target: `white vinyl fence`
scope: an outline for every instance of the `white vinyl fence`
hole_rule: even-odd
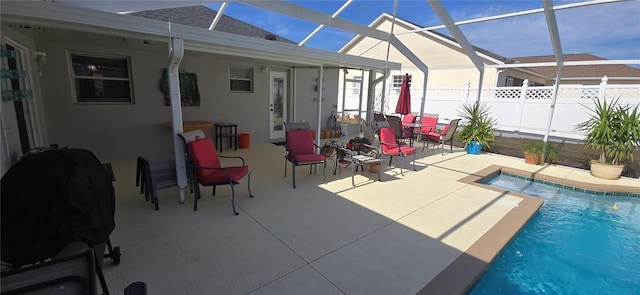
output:
[[[545,134],[553,97],[553,86],[527,86],[528,80],[520,87],[508,87],[486,88],[482,89],[479,102],[486,103],[491,109],[491,116],[497,120],[497,131],[501,132],[528,135],[541,136]],[[594,99],[605,99],[609,101],[618,98],[620,104],[634,106],[640,104],[640,85],[609,85],[605,76],[600,85],[560,85],[549,136],[561,139],[583,140],[583,134],[575,130],[575,126],[588,118]],[[459,111],[462,105],[468,103],[476,103],[478,89],[466,87],[458,88],[439,88],[427,89],[424,113],[439,114],[439,123],[445,124],[452,119],[459,118]],[[397,89],[387,90],[383,112],[387,114],[394,114],[399,94]],[[422,89],[414,87],[411,91],[413,113],[420,113]],[[376,94],[374,111],[381,111],[382,94],[380,89]],[[357,109],[358,95],[346,96],[347,110],[352,101]],[[366,97],[365,97],[361,117],[365,116]],[[342,111],[341,103],[339,98],[338,112]]]

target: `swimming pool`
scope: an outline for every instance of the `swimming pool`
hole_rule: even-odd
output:
[[[480,294],[640,294],[640,198],[632,196],[600,195],[593,193],[563,188],[505,174],[496,176],[484,183],[489,185],[542,198],[544,203],[540,210],[502,251],[489,267],[484,275],[469,294],[475,295]],[[619,209],[612,209],[615,203]]]

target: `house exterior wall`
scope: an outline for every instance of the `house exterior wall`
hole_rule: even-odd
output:
[[[307,121],[312,129],[317,129],[318,125],[318,121],[320,121],[320,129],[327,129],[327,120],[333,110],[334,114],[337,110],[338,86],[339,69],[333,68],[323,70],[323,87],[321,117],[318,119],[318,98],[319,92],[317,92],[319,69],[302,68],[295,70],[295,81],[297,92],[295,100],[295,117],[290,117],[289,121]]]
[[[141,155],[164,154],[173,154],[172,131],[163,125],[171,121],[171,107],[165,106],[164,96],[159,87],[163,70],[168,64],[167,43],[156,43],[144,44],[144,40],[66,32],[64,36],[53,38],[36,38],[35,43],[38,51],[47,52],[47,60],[39,77],[43,95],[41,111],[46,119],[48,135],[45,142],[90,150],[103,161],[137,157]],[[238,133],[250,133],[252,144],[276,141],[269,138],[269,90],[269,75],[260,71],[264,66],[272,70],[284,70],[289,72],[289,99],[300,103],[291,107],[298,117],[308,120],[313,127],[317,125],[317,104],[312,104],[312,98],[317,95],[313,88],[318,73],[317,69],[296,70],[297,76],[294,80],[292,69],[285,65],[279,65],[273,62],[190,51],[186,51],[179,69],[196,74],[201,101],[200,106],[186,106],[181,109],[184,121],[200,120],[216,122],[231,121],[238,124]],[[74,103],[68,52],[120,55],[130,57],[134,104],[107,104],[91,105]],[[230,66],[248,67],[253,68],[253,93],[230,93],[228,70]],[[327,115],[335,104],[337,85],[325,88]],[[325,70],[325,83],[337,80],[337,70]],[[214,137],[214,127],[205,134],[210,137]],[[297,90],[292,91],[294,83]]]
[[[399,40],[417,56],[429,69],[427,87],[463,87],[467,81],[477,86],[479,79],[479,72],[467,56],[461,49],[429,35],[423,33],[398,34],[410,29],[401,23],[397,23],[394,28],[394,32]],[[370,38],[364,38],[354,43],[351,47],[345,48],[344,53],[385,60],[387,56],[387,42],[381,42],[373,46],[378,41]],[[413,86],[422,87],[423,81],[423,73],[407,58],[393,46],[389,46],[388,60],[401,63],[403,68],[400,73],[409,73],[413,78]],[[483,87],[490,87],[494,86],[497,69],[485,69]],[[386,20],[372,27],[381,30],[391,32],[391,20]],[[393,75],[399,75],[393,72],[386,83],[390,85]],[[483,59],[485,64],[490,63]]]

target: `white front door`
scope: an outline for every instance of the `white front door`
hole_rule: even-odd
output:
[[[285,137],[284,123],[287,121],[287,107],[286,103],[287,99],[287,88],[288,90],[287,81],[287,72],[271,71],[269,75],[270,77],[270,139],[280,139]]]

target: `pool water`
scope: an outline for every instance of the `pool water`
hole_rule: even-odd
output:
[[[564,188],[506,175],[497,175],[485,184],[542,198],[544,203],[540,210],[502,251],[489,267],[484,275],[469,294],[475,295],[480,294],[640,294],[640,199],[636,196],[622,196],[600,195]],[[618,210],[612,208],[616,203]]]

